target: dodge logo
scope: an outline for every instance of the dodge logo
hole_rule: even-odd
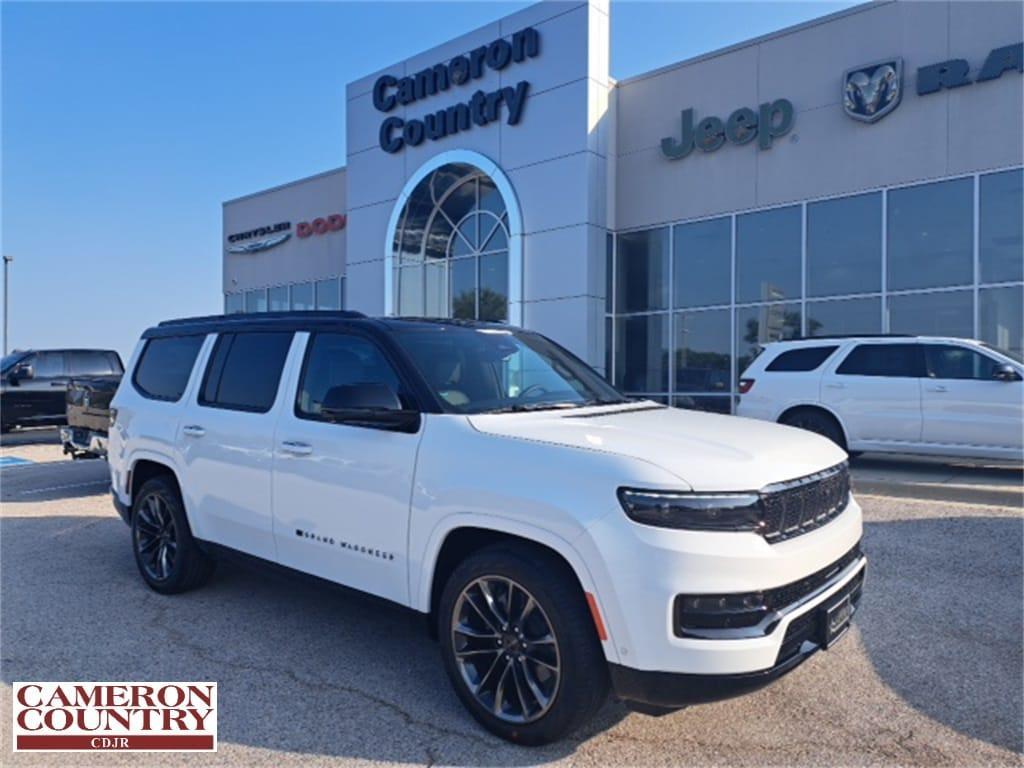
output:
[[[901,58],[895,58],[847,70],[843,75],[843,104],[845,112],[853,119],[870,123],[876,122],[899,106],[902,93],[903,62]]]

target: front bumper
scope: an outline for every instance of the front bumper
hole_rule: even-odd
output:
[[[730,698],[751,692],[767,685],[791,671],[812,655],[842,637],[860,605],[866,569],[866,559],[862,556],[832,581],[788,609],[775,632],[782,636],[774,641],[780,644],[774,664],[768,668],[750,672],[722,674],[697,674],[641,670],[617,664],[609,664],[612,685],[617,696],[624,701],[656,708],[675,708]],[[849,598],[850,618],[844,629],[834,637],[828,636],[826,607]],[[742,643],[742,640],[721,639],[716,641],[725,650],[729,644]]]
[[[767,670],[749,673],[708,675],[661,672],[639,670],[615,664],[609,664],[612,686],[617,697],[629,704],[639,704],[658,709],[675,709],[691,705],[718,701],[750,693],[771,683],[794,669],[817,650],[817,648],[792,658]]]

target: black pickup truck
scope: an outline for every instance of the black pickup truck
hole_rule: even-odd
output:
[[[66,394],[71,379],[119,377],[123,374],[123,363],[115,351],[94,349],[47,349],[17,351],[5,356],[0,364],[0,427],[4,433],[14,428],[59,425],[66,424]]]

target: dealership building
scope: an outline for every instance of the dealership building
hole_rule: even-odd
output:
[[[729,412],[738,376],[761,343],[782,338],[848,333],[912,333],[974,337],[1021,353],[1024,305],[1022,4],[1017,2],[880,2],[866,4],[617,82],[609,75],[609,5],[595,2],[543,2],[347,84],[346,166],[223,203],[223,287],[226,312],[347,308],[375,315],[475,318],[513,323],[549,335],[604,373],[624,391],[680,405]]]

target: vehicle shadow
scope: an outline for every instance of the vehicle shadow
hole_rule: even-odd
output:
[[[1019,462],[945,457],[916,456],[896,454],[864,453],[851,458],[850,465],[858,469],[880,469],[901,472],[913,472],[944,476],[963,474],[968,475],[978,475],[985,478],[1010,483],[1020,483],[1024,477],[1024,467]]]
[[[218,682],[220,741],[294,752],[406,763],[440,762],[495,766],[535,764],[573,754],[580,744],[609,728],[628,714],[622,705],[611,701],[586,729],[561,743],[538,749],[518,748],[489,735],[472,720],[455,696],[444,672],[437,644],[428,637],[423,619],[405,610],[319,584],[225,561],[207,587],[184,595],[163,597],[143,587],[130,551],[127,526],[112,516],[6,517],[0,520],[0,556],[3,590],[0,612],[4,652],[2,680],[206,680]],[[60,552],[60,568],[54,568],[54,552]]]
[[[908,703],[931,718],[969,736],[1018,752],[1024,749],[1021,726],[1024,716],[1021,683],[1024,672],[1021,639],[1024,628],[1024,594],[1022,590],[1022,557],[1024,553],[1024,528],[1019,517],[951,517],[865,523],[864,545],[869,561],[864,608],[857,617],[864,645],[879,677]]]
[[[851,459],[851,478],[855,492],[909,498],[1016,507],[1024,507],[1024,470],[1019,463],[964,459],[875,454],[866,454]]]
[[[629,713],[620,703],[610,702],[590,725],[567,741],[539,749],[517,748],[487,734],[469,717],[451,690],[435,643],[427,637],[422,619],[401,609],[307,581],[223,562],[209,585],[195,592],[167,598],[143,587],[130,552],[127,527],[112,513],[108,516],[7,517],[0,520],[0,629],[4,655],[0,676],[4,680],[206,680],[219,682],[219,736],[222,742],[290,752],[392,762],[460,763],[485,766],[532,765],[573,755],[586,742],[612,728]],[[912,708],[962,734],[1005,748],[1021,751],[1021,636],[1024,626],[1021,592],[1022,529],[1019,518],[962,517],[865,524],[865,547],[870,560],[865,602],[857,617],[858,633],[879,679]]]
[[[110,484],[109,468],[104,460],[84,460],[75,462],[67,461],[39,464],[27,467],[13,467],[3,471],[0,483],[0,501],[5,505],[12,505],[88,497],[107,494]]]
[[[18,429],[8,433],[0,435],[0,447],[9,447],[31,445],[60,444],[60,435],[57,427],[37,427],[31,428]]]

